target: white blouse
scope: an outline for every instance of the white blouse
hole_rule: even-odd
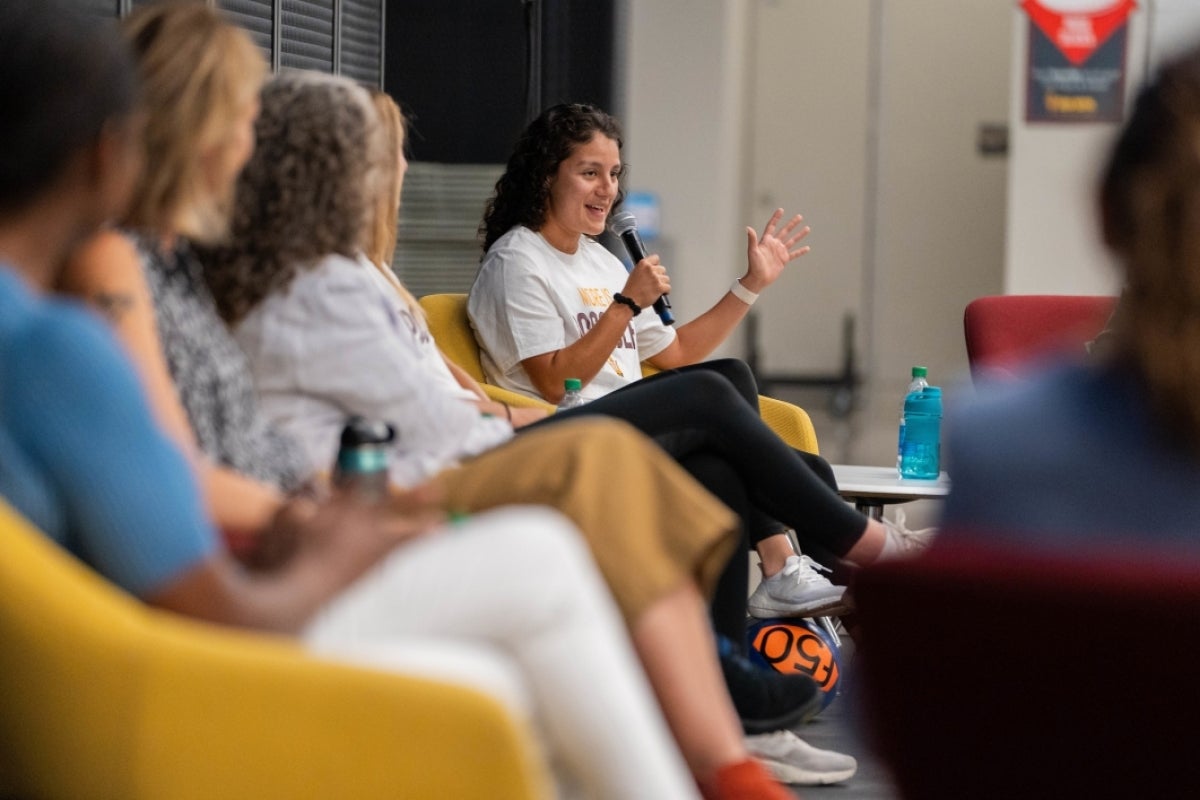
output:
[[[315,465],[331,467],[336,456],[340,432],[347,418],[354,414],[391,423],[398,431],[391,461],[391,480],[401,486],[413,486],[465,458],[484,452],[508,440],[514,434],[507,421],[482,414],[472,403],[476,396],[459,386],[446,365],[421,315],[415,314],[363,255],[354,260],[333,254],[301,272],[287,288],[262,301],[235,329],[235,337],[250,359],[264,412],[276,425],[302,442]]]

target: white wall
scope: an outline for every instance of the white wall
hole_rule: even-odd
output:
[[[1011,3],[1001,0],[628,0],[624,80],[630,187],[654,190],[661,196],[664,246],[673,275],[673,298],[680,320],[705,310],[744,268],[744,224],[759,225],[775,204],[804,212],[813,225],[812,254],[796,263],[756,308],[762,317],[764,363],[771,372],[835,372],[840,366],[841,319],[847,309],[857,315],[859,368],[867,375],[905,376],[912,363],[928,363],[939,378],[965,370],[960,314],[967,299],[1001,289],[1005,160],[979,158],[974,145],[979,123],[1006,120]],[[736,336],[725,352],[741,352],[742,340]],[[875,80],[881,99],[872,105]]]
[[[1023,12],[1014,11],[1012,84],[1010,102],[1011,144],[1007,245],[1004,287],[1005,293],[1113,294],[1119,287],[1118,275],[1100,242],[1095,204],[1096,180],[1119,124],[1081,124],[1067,125],[1029,124],[1024,121],[1024,72],[1028,44],[1027,19]],[[1193,0],[1142,0],[1130,20],[1126,84],[1126,99],[1131,103],[1145,78],[1147,60],[1152,65],[1179,48],[1196,42],[1200,34],[1200,4]]]
[[[751,61],[747,89],[749,110],[745,119],[748,161],[744,224],[762,225],[779,206],[789,214],[801,212],[813,230],[808,240],[812,252],[792,264],[754,309],[760,320],[759,344],[764,371],[771,373],[836,374],[842,365],[842,321],[847,312],[856,316],[856,345],[861,356],[868,341],[864,289],[872,232],[868,228],[868,180],[871,120],[871,3],[860,0],[761,0],[751,4]]]
[[[652,190],[660,196],[663,255],[673,280],[672,301],[678,320],[688,320],[714,304],[744,267],[744,235],[739,223],[741,217],[746,5],[745,0],[630,0],[625,8],[627,38],[624,49],[626,159],[632,167],[627,188]],[[736,340],[725,347],[725,352],[741,352]]]
[[[1149,7],[1150,15],[1150,63],[1157,63],[1181,49],[1200,43],[1200,4],[1194,0],[1144,0]]]
[[[1030,123],[1025,121],[1025,82],[1029,43],[1029,19],[1022,10],[1013,10],[1012,65],[1010,88],[1010,156],[1004,293],[1012,294],[1114,294],[1119,284],[1110,259],[1099,240],[1095,201],[1098,170],[1118,128],[1118,123]],[[1146,12],[1144,6],[1130,15],[1126,69],[1126,97],[1131,100],[1144,74],[1147,35]]]
[[[861,231],[875,243],[865,254],[852,233],[858,219],[837,222],[845,235],[824,237],[816,222],[823,209],[852,196],[799,194],[791,184],[773,194],[785,205],[799,204],[814,221],[812,261],[796,265],[811,279],[784,279],[763,303],[766,362],[775,371],[833,370],[844,298],[858,284],[827,282],[824,273],[852,260],[861,273],[860,352],[869,375],[892,375],[921,360],[943,375],[962,372],[961,311],[967,299],[982,293],[1101,293],[1115,291],[1117,279],[1097,241],[1093,211],[1094,181],[1116,125],[1028,125],[1022,117],[1028,17],[1007,0],[628,0],[624,8],[628,34],[624,47],[626,154],[632,166],[630,187],[656,190],[662,201],[663,252],[670,258],[678,317],[688,319],[708,307],[744,267],[742,225],[759,221],[764,168],[753,152],[753,144],[771,139],[752,125],[756,65],[763,57],[752,50],[754,23],[763,8],[791,4],[809,7],[817,24],[795,33],[797,44],[823,30],[822,15],[844,13],[858,18],[867,4],[882,10],[878,52],[877,159],[871,229]],[[812,161],[814,173],[841,173],[857,185],[865,168],[861,129],[847,130],[841,153],[801,147],[806,130],[813,142],[837,141],[834,122],[863,120],[863,92],[846,81],[862,81],[863,70],[830,69],[816,46],[796,45],[798,59],[811,52],[817,62],[779,77],[778,142],[794,143],[777,157]],[[1200,36],[1200,3],[1195,0],[1143,0],[1131,19],[1127,96],[1133,97],[1148,59],[1154,61]],[[1009,159],[982,159],[973,151],[977,124],[1009,119]],[[742,341],[736,336],[723,351],[741,353]],[[832,114],[841,89],[846,113]],[[787,316],[805,316],[806,329]],[[908,310],[923,307],[918,319]]]
[[[999,291],[1003,266],[1007,158],[979,154],[977,142],[981,123],[1003,124],[1007,115],[1010,5],[1000,0],[901,0],[883,0],[880,90],[876,233],[871,306],[875,331],[871,374],[889,383],[882,388],[895,396],[903,392],[890,387],[908,382],[911,365],[925,364],[935,385],[947,385],[967,370],[962,324],[963,310],[970,299]]]

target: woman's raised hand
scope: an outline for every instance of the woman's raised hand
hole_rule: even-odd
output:
[[[811,230],[807,225],[797,230],[804,218],[798,214],[791,218],[782,228],[778,227],[785,211],[779,207],[771,216],[760,237],[753,227],[747,227],[747,274],[740,280],[747,290],[758,293],[775,281],[789,262],[809,252],[809,246],[798,246]]]

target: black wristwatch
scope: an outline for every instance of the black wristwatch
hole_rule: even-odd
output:
[[[632,310],[634,317],[641,313],[642,309],[634,300],[620,293],[614,293],[612,302],[628,306]]]

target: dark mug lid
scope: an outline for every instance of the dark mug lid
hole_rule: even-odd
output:
[[[391,443],[395,438],[395,428],[386,422],[379,420],[370,420],[360,416],[353,416],[348,420],[341,433],[340,444],[341,448],[353,448],[365,445],[377,445]]]

